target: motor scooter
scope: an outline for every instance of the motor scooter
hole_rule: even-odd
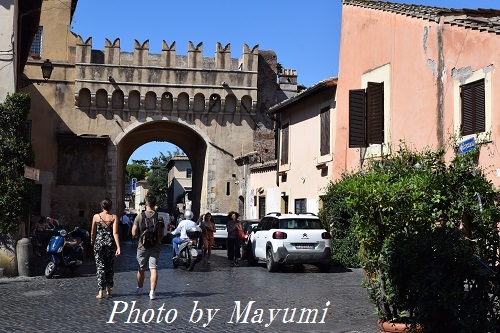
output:
[[[51,278],[58,267],[67,268],[74,272],[83,262],[85,255],[85,253],[82,242],[90,236],[87,230],[76,227],[73,231],[68,232],[64,229],[56,229],[56,233],[49,241],[47,248],[48,263],[45,270],[45,274],[46,278]]]
[[[179,255],[173,258],[173,267],[176,268],[181,265],[186,266],[188,271],[193,271],[195,264],[201,261],[203,255],[202,250],[197,247],[198,241],[202,234],[202,230],[199,226],[187,228],[186,232],[189,239],[179,245]]]

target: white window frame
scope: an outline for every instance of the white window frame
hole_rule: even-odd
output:
[[[492,123],[492,95],[491,66],[488,66],[473,72],[472,75],[464,80],[454,80],[454,119],[454,133],[458,136],[460,136],[462,121],[461,98],[460,94],[461,86],[473,82],[484,79],[485,101],[485,132],[478,133],[467,135],[461,138],[465,140],[474,137],[476,142],[487,142],[491,141]]]
[[[385,156],[390,154],[390,144],[389,146],[391,135],[390,127],[391,111],[391,82],[390,77],[391,67],[389,63],[381,66],[363,74],[361,80],[361,88],[366,89],[368,85],[368,82],[373,82],[384,83],[384,144],[370,144],[366,149],[365,157],[367,158],[380,157],[382,152]]]

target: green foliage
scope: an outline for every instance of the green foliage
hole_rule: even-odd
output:
[[[19,93],[8,95],[4,103],[0,105],[0,207],[5,208],[0,216],[0,233],[5,234],[13,234],[19,230],[20,222],[28,220],[33,206],[34,185],[33,181],[24,177],[24,166],[34,166],[34,155],[30,140],[27,124],[27,118],[30,108],[31,99],[28,94]]]
[[[499,315],[498,301],[486,296],[491,284],[491,276],[484,280],[490,270],[478,264],[478,258],[493,266],[498,258],[499,238],[495,223],[500,220],[495,189],[476,165],[480,148],[467,154],[454,156],[449,163],[444,162],[445,149],[414,151],[402,143],[398,151],[387,159],[370,161],[365,169],[345,176],[335,183],[330,184],[323,199],[325,209],[321,212],[329,221],[333,244],[339,244],[345,248],[341,253],[357,253],[361,264],[370,278],[366,284],[371,299],[374,303],[382,320],[401,319],[401,315],[409,316],[425,327],[452,327],[451,320],[459,314],[465,316],[463,309],[469,309],[465,303],[470,302],[472,297],[482,306],[481,310],[470,312],[461,324],[467,326],[470,322],[492,319],[492,306]],[[443,287],[429,291],[430,296],[423,290],[437,284]],[[343,264],[350,263],[352,259],[343,254]],[[463,285],[474,286],[472,291],[464,292]],[[357,243],[348,241],[352,234],[356,237]],[[401,276],[404,269],[410,269],[408,275]],[[444,313],[441,318],[430,310]],[[452,330],[440,330],[460,332],[454,325]],[[439,317],[440,323],[431,322]],[[426,276],[425,284],[419,282]]]
[[[138,164],[144,166],[146,166],[147,168],[149,161],[147,160],[140,160],[132,159],[132,164]]]
[[[354,224],[351,219],[354,213],[349,207],[345,198],[353,191],[350,187],[354,182],[342,181],[344,182],[330,183],[327,188],[324,197],[322,195],[323,207],[319,212],[319,216],[326,225],[324,226],[331,232],[332,238],[332,242],[331,246],[332,252],[332,260],[335,265],[347,267],[360,267],[358,255],[359,249],[359,243],[354,233]],[[346,175],[345,178],[350,177]]]
[[[166,203],[168,186],[168,174],[167,165],[170,160],[173,156],[171,152],[168,152],[168,155],[164,155],[164,154],[160,152],[160,157],[153,157],[150,167],[151,171],[148,176],[148,194],[151,195],[156,196],[158,203],[164,208],[162,203]]]
[[[138,181],[146,179],[146,175],[148,171],[148,167],[144,164],[136,163],[134,163],[138,161],[134,160],[133,159],[134,164],[128,164],[126,167],[126,173],[128,180],[132,179],[133,178],[137,178]]]
[[[404,232],[393,234],[383,246],[381,266],[387,275],[385,290],[387,299],[394,305],[398,305],[402,309],[413,311],[412,322],[420,324],[426,332],[498,332],[500,328],[496,313],[500,309],[495,308],[493,292],[498,292],[498,281],[495,286],[493,271],[482,265],[476,257],[460,231],[451,228],[441,227],[423,232]],[[497,302],[500,296],[496,295]]]

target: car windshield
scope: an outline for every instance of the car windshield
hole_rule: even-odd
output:
[[[282,219],[284,220],[280,220],[280,224],[279,228],[282,229],[324,229],[324,227],[319,219]]]
[[[221,224],[226,225],[227,223],[227,216],[223,215],[224,216],[218,215],[212,215],[212,216],[214,220],[215,224]]]

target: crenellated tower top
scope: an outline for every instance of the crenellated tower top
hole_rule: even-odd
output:
[[[135,40],[134,45],[134,52],[122,52],[120,46],[120,39],[118,38],[112,41],[106,38],[104,51],[92,49],[92,36],[84,41],[81,36],[77,35],[76,58],[76,63],[85,63],[130,66],[159,67],[174,68],[205,69],[251,71],[258,71],[258,55],[259,53],[258,44],[251,48],[246,44],[243,45],[243,51],[240,58],[231,58],[230,44],[229,43],[224,46],[217,41],[216,46],[215,57],[203,57],[203,47],[202,41],[196,45],[190,41],[188,43],[188,52],[187,56],[176,54],[176,43],[174,40],[170,45],[163,39],[161,54],[149,54],[149,39],[141,44],[139,41]]]

